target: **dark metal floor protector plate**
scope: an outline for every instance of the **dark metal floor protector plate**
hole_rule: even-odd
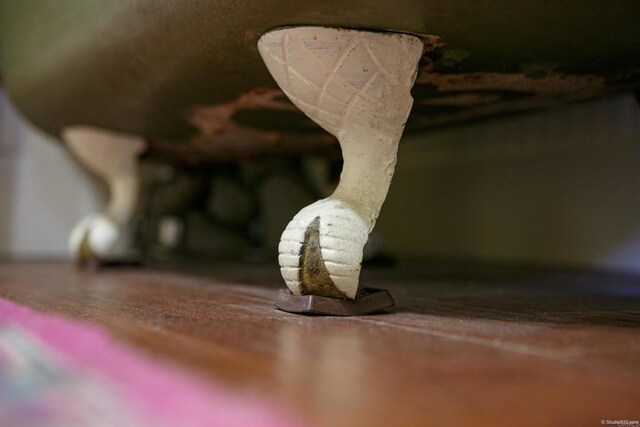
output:
[[[355,300],[348,300],[310,295],[304,295],[300,296],[292,294],[287,288],[279,291],[275,301],[275,306],[279,309],[290,313],[338,316],[352,316],[369,314],[393,307],[395,303],[390,293],[385,289],[366,288],[361,290]]]
[[[140,268],[144,266],[142,260],[135,258],[122,258],[120,259],[102,260],[92,261],[80,266],[82,268],[86,268],[91,271],[94,271],[108,269],[119,269],[136,268]]]

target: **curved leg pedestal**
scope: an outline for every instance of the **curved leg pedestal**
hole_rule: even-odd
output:
[[[140,181],[138,174],[138,157],[145,148],[146,144],[144,140],[138,137],[116,133],[86,126],[67,127],[63,132],[63,137],[68,148],[85,168],[107,183],[109,190],[109,202],[103,212],[92,214],[82,219],[71,232],[69,239],[69,250],[80,266],[88,263],[110,263],[123,262],[127,255],[127,233],[137,204]]]
[[[286,227],[279,246],[279,259],[282,276],[293,295],[306,295],[353,300],[357,295],[363,248],[374,225],[387,193],[396,163],[397,147],[413,102],[410,94],[424,46],[419,38],[407,34],[374,32],[316,27],[295,27],[272,31],[262,36],[258,43],[259,50],[269,70],[280,87],[296,106],[339,140],[344,160],[340,183],[332,195],[301,210]]]

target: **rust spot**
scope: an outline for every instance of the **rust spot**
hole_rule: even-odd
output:
[[[544,107],[556,103],[584,100],[601,96],[611,91],[602,76],[570,74],[553,72],[541,77],[530,73],[510,73],[484,72],[445,74],[433,72],[432,66],[426,64],[421,75],[416,79],[416,89],[423,85],[436,89],[428,96],[417,100],[416,106],[440,106],[459,107],[454,110],[435,115],[415,115],[414,129],[454,123],[477,118]],[[521,95],[510,97],[510,93]]]
[[[549,96],[562,96],[572,94],[583,94],[587,96],[602,92],[605,88],[603,77],[592,75],[575,75],[555,73],[540,78],[532,77],[525,73],[476,72],[476,73],[445,74],[433,73],[424,73],[416,80],[416,84],[429,84],[437,87],[440,92],[457,91],[474,91],[487,90],[528,92],[533,94]]]
[[[100,260],[99,258],[91,248],[89,244],[89,234],[87,230],[83,236],[79,246],[79,248],[76,260],[81,267],[88,265],[92,263]]]
[[[504,99],[498,94],[487,92],[489,93],[475,92],[471,92],[467,93],[456,93],[446,96],[429,97],[417,101],[417,105],[436,106],[447,106],[466,107],[478,105],[484,105],[502,101]]]
[[[199,130],[195,135],[185,141],[152,140],[149,155],[176,163],[182,163],[192,165],[214,162],[225,162],[266,155],[293,154],[326,150],[330,146],[337,146],[337,140],[331,135],[321,131],[318,126],[318,132],[277,132],[245,126],[236,122],[233,117],[238,112],[248,110],[260,110],[300,112],[286,97],[280,89],[258,87],[229,102],[213,105],[196,106],[190,110],[187,120]]]
[[[420,38],[423,43],[424,47],[423,52],[425,53],[429,52],[434,51],[443,47],[448,44],[440,37],[435,35],[425,34],[413,34],[417,37]]]
[[[283,111],[299,111],[296,107],[287,100],[283,99],[283,94],[281,90],[260,87],[242,95],[233,101],[212,106],[198,106],[194,108],[188,118],[189,122],[199,129],[203,135],[216,135],[222,130],[237,130],[238,125],[233,122],[232,117],[235,113],[241,110],[256,109],[285,110]]]
[[[419,74],[427,72],[431,72],[435,69],[434,61],[431,56],[434,53],[438,51],[447,44],[439,37],[434,35],[424,34],[415,34],[415,36],[419,37],[423,43],[423,51],[422,56],[420,62],[419,70]]]

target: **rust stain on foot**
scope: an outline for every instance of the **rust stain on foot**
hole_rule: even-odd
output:
[[[77,264],[82,267],[86,266],[94,262],[98,262],[99,258],[97,254],[91,249],[89,242],[89,234],[87,231],[82,238],[76,258]]]
[[[339,290],[333,282],[323,260],[320,244],[320,217],[316,217],[308,227],[305,232],[304,239],[300,252],[299,271],[299,278],[302,295],[315,295],[319,296],[343,299],[348,299],[347,295],[343,292]]]

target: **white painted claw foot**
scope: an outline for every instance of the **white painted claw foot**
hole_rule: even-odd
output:
[[[138,158],[146,146],[146,142],[141,138],[87,126],[73,126],[64,129],[62,136],[67,146],[83,166],[107,183],[109,190],[109,200],[104,212],[90,215],[81,220],[72,231],[69,238],[69,250],[79,264],[95,261],[107,261],[121,257],[126,245],[123,243],[137,204],[140,180],[138,174]]]
[[[262,36],[258,43],[259,50],[269,70],[280,87],[296,106],[323,128],[337,137],[341,146],[344,162],[340,183],[332,195],[301,210],[285,228],[279,248],[279,259],[282,275],[289,289],[296,295],[305,294],[354,299],[358,289],[363,247],[375,223],[387,193],[396,163],[397,147],[413,102],[410,94],[423,48],[422,40],[412,35],[314,27],[294,27],[272,31]]]

